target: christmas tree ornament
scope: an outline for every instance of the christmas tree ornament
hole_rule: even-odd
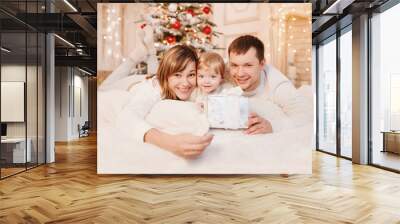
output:
[[[205,6],[202,11],[206,14],[209,14],[210,12],[210,8],[207,6]]]
[[[172,24],[172,27],[175,29],[179,30],[181,26],[181,24],[179,20],[176,20],[175,23]]]
[[[176,12],[177,10],[177,4],[175,3],[170,3],[168,6],[168,10],[171,12]]]
[[[195,16],[195,14],[193,10],[193,9],[190,8],[185,11],[192,16]]]
[[[175,43],[176,41],[176,37],[174,36],[168,36],[167,35],[166,40],[169,44]]]
[[[203,33],[209,35],[212,31],[210,27],[211,26],[205,26],[202,31]]]

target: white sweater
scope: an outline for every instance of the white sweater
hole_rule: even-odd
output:
[[[123,63],[107,77],[107,78],[99,87],[99,104],[98,102],[99,113],[102,113],[101,121],[109,122],[119,130],[120,137],[131,139],[133,138],[136,142],[144,142],[144,134],[153,127],[144,120],[146,116],[157,102],[161,101],[161,89],[156,78],[145,79],[144,76],[128,76],[135,63],[128,59],[127,61]]]
[[[108,110],[112,107],[116,108],[113,113],[106,115],[107,119],[114,120],[116,125],[120,131],[121,137],[133,139],[137,142],[143,142],[145,133],[154,127],[145,121],[145,116],[149,113],[156,103],[162,100],[161,95],[161,90],[155,77],[145,80],[141,77],[142,81],[138,82],[137,77],[128,76],[133,65],[132,61],[128,60],[116,69],[105,81],[99,88],[101,92],[99,95],[99,113]],[[274,131],[278,131],[283,130],[308,123],[312,120],[312,105],[308,105],[307,101],[298,95],[297,91],[290,81],[281,73],[271,66],[266,66],[261,75],[262,81],[258,89],[250,96],[250,103],[255,106],[250,109],[271,122],[272,127]],[[259,99],[267,103],[267,104],[260,103]],[[134,88],[130,88],[133,84],[131,83],[135,83]],[[111,106],[116,103],[118,106]]]
[[[297,89],[293,85],[283,74],[271,65],[266,65],[264,69],[261,73],[261,83],[253,96],[248,96],[251,98],[259,98],[269,100],[280,107],[286,116],[281,120],[271,121],[272,126],[279,127],[281,129],[291,128],[304,125],[312,122],[313,118],[313,107],[312,102],[305,96],[301,95]]]

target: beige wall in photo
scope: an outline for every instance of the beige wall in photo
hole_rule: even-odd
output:
[[[140,23],[141,19],[140,15],[147,6],[148,5],[143,3],[127,4],[114,3],[112,4],[106,3],[108,4],[98,3],[98,17],[97,15],[98,23],[97,54],[98,60],[97,59],[98,80],[100,82],[119,65],[123,62],[128,55],[135,49],[136,43],[136,33]]]

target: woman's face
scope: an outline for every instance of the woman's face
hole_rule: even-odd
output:
[[[190,96],[196,85],[196,70],[195,63],[193,62],[189,62],[183,71],[179,72],[173,74],[168,77],[168,88],[173,92],[174,92],[178,99],[183,100],[188,100]]]

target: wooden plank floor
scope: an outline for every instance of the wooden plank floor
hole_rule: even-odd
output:
[[[400,223],[400,175],[368,166],[352,165],[350,161],[336,158],[316,151],[313,155],[313,175],[292,175],[287,178],[276,175],[248,175],[200,176],[196,175],[176,176],[96,175],[96,138],[90,137],[68,144],[57,144],[56,163],[40,167],[4,180],[0,181],[0,223],[174,223],[373,223]]]

